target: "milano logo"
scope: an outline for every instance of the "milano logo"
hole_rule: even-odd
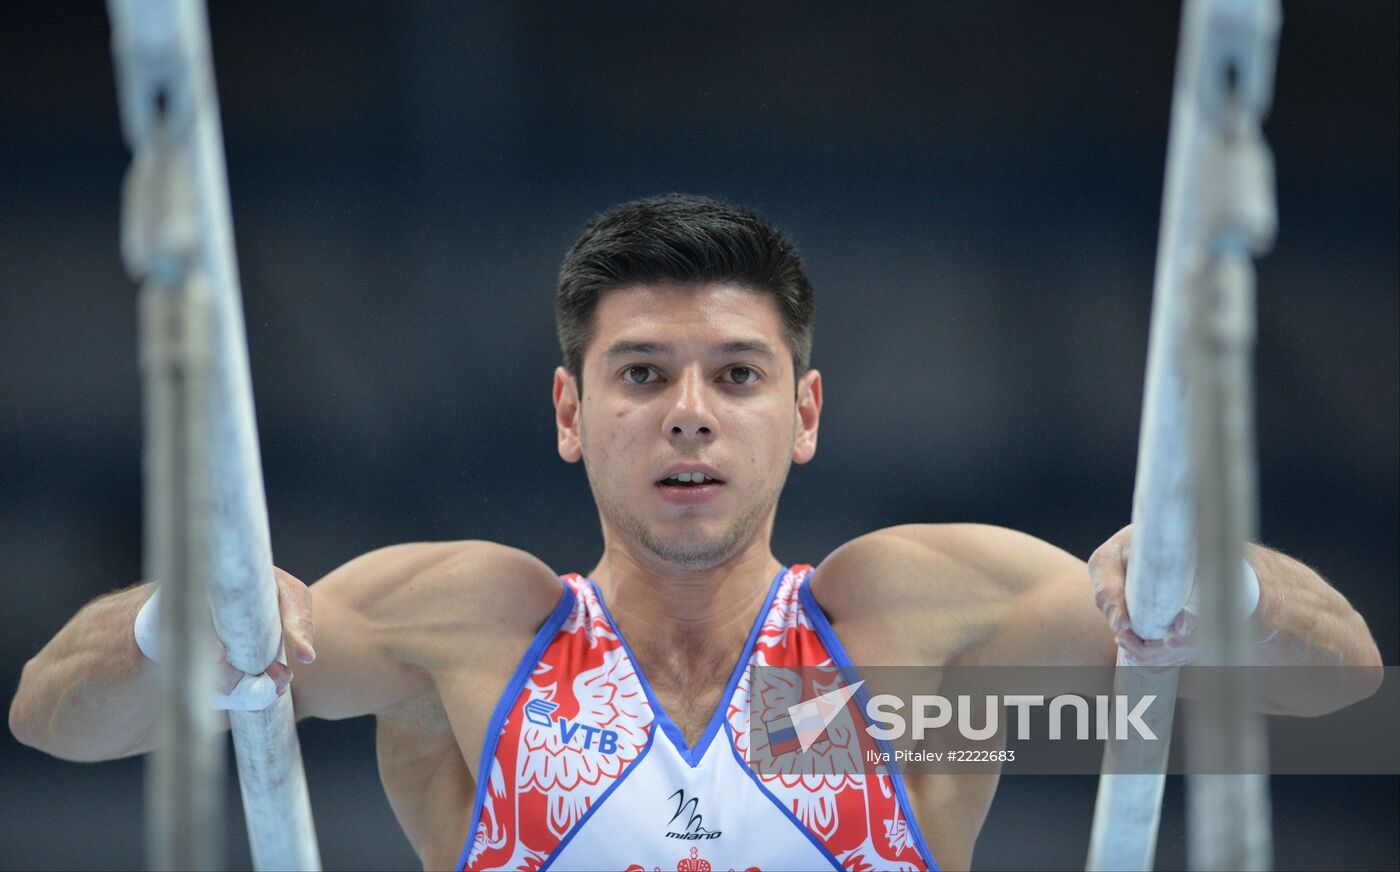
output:
[[[684,840],[718,839],[723,832],[718,830],[712,831],[703,827],[703,817],[698,811],[698,796],[686,797],[683,789],[678,789],[668,798],[676,802],[676,810],[667,825],[666,837]]]

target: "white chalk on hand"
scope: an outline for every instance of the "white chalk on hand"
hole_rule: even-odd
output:
[[[229,693],[215,694],[212,706],[217,710],[260,711],[271,705],[277,698],[276,683],[264,673],[256,675],[245,674]],[[134,623],[134,632],[137,645],[145,656],[153,662],[160,662],[161,645],[158,630],[158,617],[160,592],[158,588],[147,600],[139,611]]]
[[[245,674],[234,688],[226,694],[215,694],[213,707],[218,710],[259,711],[269,707],[277,698],[277,690],[275,682],[265,673],[255,675]]]

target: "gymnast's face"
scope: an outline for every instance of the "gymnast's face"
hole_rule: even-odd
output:
[[[815,451],[821,396],[820,374],[810,369],[795,387],[791,351],[784,340],[780,313],[774,297],[727,284],[707,284],[694,289],[669,284],[626,287],[604,292],[594,312],[593,338],[584,354],[582,396],[572,375],[562,367],[556,370],[554,390],[560,454],[569,463],[583,459],[609,548],[624,547],[635,559],[698,571],[719,565],[751,548],[767,549],[775,508],[791,462],[806,463]],[[688,472],[692,481],[674,480],[677,472]],[[695,483],[694,472],[705,472],[707,481]]]

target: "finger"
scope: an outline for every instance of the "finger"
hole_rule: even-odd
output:
[[[308,587],[289,573],[274,567],[279,591],[279,605],[283,627],[284,637],[293,657],[304,664],[314,662],[316,655],[313,644],[314,636],[314,626],[311,609],[311,593]]]
[[[1134,665],[1158,667],[1174,667],[1186,665],[1194,660],[1194,647],[1169,645],[1166,641],[1151,641],[1141,639],[1136,633],[1129,629],[1116,634],[1115,640]]]
[[[1168,648],[1179,649],[1194,648],[1195,644],[1193,640],[1175,633],[1171,633],[1162,640]]]
[[[1122,648],[1137,657],[1149,660],[1159,657],[1166,644],[1160,640],[1144,640],[1130,628],[1119,631],[1115,635],[1115,642]]]
[[[1126,567],[1121,540],[1115,537],[1099,547],[1090,558],[1088,564],[1095,591],[1095,602],[1101,612],[1107,614],[1114,605],[1123,603],[1126,578]]]
[[[1103,614],[1108,615],[1112,604],[1112,598],[1108,591],[1099,586],[1096,581],[1094,595],[1095,607]],[[1091,578],[1093,574],[1091,569]]]
[[[1169,634],[1184,639],[1193,633],[1197,625],[1197,617],[1194,613],[1184,610],[1178,614],[1169,630]]]
[[[290,667],[278,661],[274,661],[268,668],[265,674],[273,681],[279,695],[289,687],[293,678],[293,673]]]
[[[1107,614],[1111,631],[1117,633],[1130,628],[1130,621],[1123,603],[1116,603],[1108,610]]]
[[[1161,644],[1156,642],[1150,642],[1141,638],[1132,628],[1126,628],[1115,632],[1115,642],[1121,647],[1130,650],[1145,652],[1152,650],[1154,646]]]
[[[243,672],[231,666],[225,662],[221,662],[217,668],[218,673],[216,687],[219,693],[224,694],[230,693],[244,676]]]

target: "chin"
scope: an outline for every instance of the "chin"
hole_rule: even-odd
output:
[[[659,536],[650,531],[643,531],[639,539],[644,550],[666,564],[692,569],[706,569],[720,564],[737,550],[738,543],[730,536],[696,537],[675,537]]]
[[[743,550],[763,529],[763,514],[759,512],[725,516],[650,518],[624,509],[616,512],[604,512],[615,528],[640,554],[648,555],[656,562],[680,569],[700,571],[719,566]]]
[[[690,569],[706,569],[720,564],[730,555],[730,551],[721,543],[668,541],[660,543],[646,543],[647,550],[665,563]]]

